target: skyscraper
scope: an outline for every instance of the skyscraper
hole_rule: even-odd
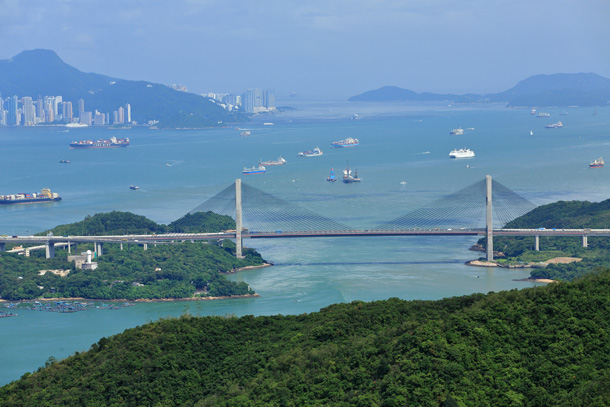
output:
[[[85,111],[85,103],[83,99],[79,99],[78,104],[78,106],[79,120],[80,118],[82,123],[82,116]]]
[[[18,97],[16,96],[12,96],[14,97],[9,97],[7,100],[7,104],[6,109],[7,107],[6,125],[10,126],[14,126],[19,124],[17,117],[18,101]]]
[[[131,123],[132,119],[131,118],[131,108],[130,104],[126,104],[125,106],[126,114],[126,119],[127,123]]]
[[[22,99],[22,104],[23,118],[24,126],[31,126],[35,125],[36,121],[36,109],[33,102],[32,98],[28,96],[24,96]]]
[[[70,102],[63,102],[62,105],[62,111],[63,121],[67,123],[71,123],[73,118],[72,103]]]

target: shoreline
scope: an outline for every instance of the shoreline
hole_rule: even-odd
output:
[[[513,281],[527,282],[544,283],[559,283],[561,282],[557,280],[547,279],[527,278],[522,278],[524,279],[513,279]]]
[[[231,299],[254,298],[261,297],[260,294],[255,293],[253,294],[248,294],[228,296],[208,297],[197,297],[175,298],[147,299],[137,299],[133,300],[121,299],[96,299],[77,297],[46,298],[39,298],[28,300],[15,300],[15,301],[0,299],[0,303],[14,303],[42,301],[78,301],[89,302],[93,301],[98,302],[125,302],[129,303],[148,302],[169,302],[192,301],[203,301],[220,300]]]
[[[219,273],[223,274],[233,274],[237,272],[244,271],[259,269],[273,266],[273,264],[271,263],[264,263],[260,265],[251,266],[247,266],[230,270],[231,271],[221,272]]]

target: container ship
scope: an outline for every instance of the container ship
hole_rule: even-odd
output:
[[[346,138],[346,139],[333,142],[331,144],[333,148],[341,148],[358,146],[359,144],[359,140],[355,138]]]
[[[116,137],[112,137],[109,139],[100,139],[95,141],[91,140],[74,141],[69,144],[71,148],[81,148],[79,149],[88,148],[106,148],[125,147],[129,146],[129,138],[117,139]]]
[[[22,204],[31,203],[54,202],[61,201],[62,199],[57,193],[53,193],[47,188],[41,189],[41,193],[20,193],[9,195],[0,195],[0,205],[7,204]]]

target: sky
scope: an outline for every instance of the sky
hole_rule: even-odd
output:
[[[65,62],[84,72],[93,72],[124,79],[186,85],[191,93],[240,93],[249,88],[274,88],[278,97],[294,92],[302,95],[344,98],[390,84],[419,92],[456,93],[490,93],[504,91],[527,77],[538,74],[594,72],[610,79],[610,0],[102,0],[0,0],[0,59],[9,59],[24,50],[41,48],[54,50]]]

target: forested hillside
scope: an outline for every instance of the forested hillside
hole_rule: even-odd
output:
[[[0,389],[0,406],[259,406],[263,405],[286,406],[598,406],[610,406],[610,272],[606,270],[574,282],[505,292],[449,298],[438,301],[408,301],[392,299],[370,303],[357,302],[333,305],[313,314],[293,316],[189,317],[154,322],[99,341],[89,350],[48,366]]]
[[[540,252],[534,251],[535,247],[534,237],[494,237],[494,249],[503,253],[507,258],[508,262],[541,262],[556,257],[581,257],[583,261],[567,264],[550,264],[545,268],[537,268],[531,272],[531,277],[559,280],[570,281],[600,267],[610,267],[610,239],[603,237],[588,237],[588,248],[583,248],[581,237],[541,237],[539,241],[540,245]],[[610,199],[600,202],[576,201],[562,201],[540,206],[526,214],[506,224],[504,228],[586,229],[605,229],[610,228]],[[484,248],[486,243],[485,239],[480,239],[478,243]]]

